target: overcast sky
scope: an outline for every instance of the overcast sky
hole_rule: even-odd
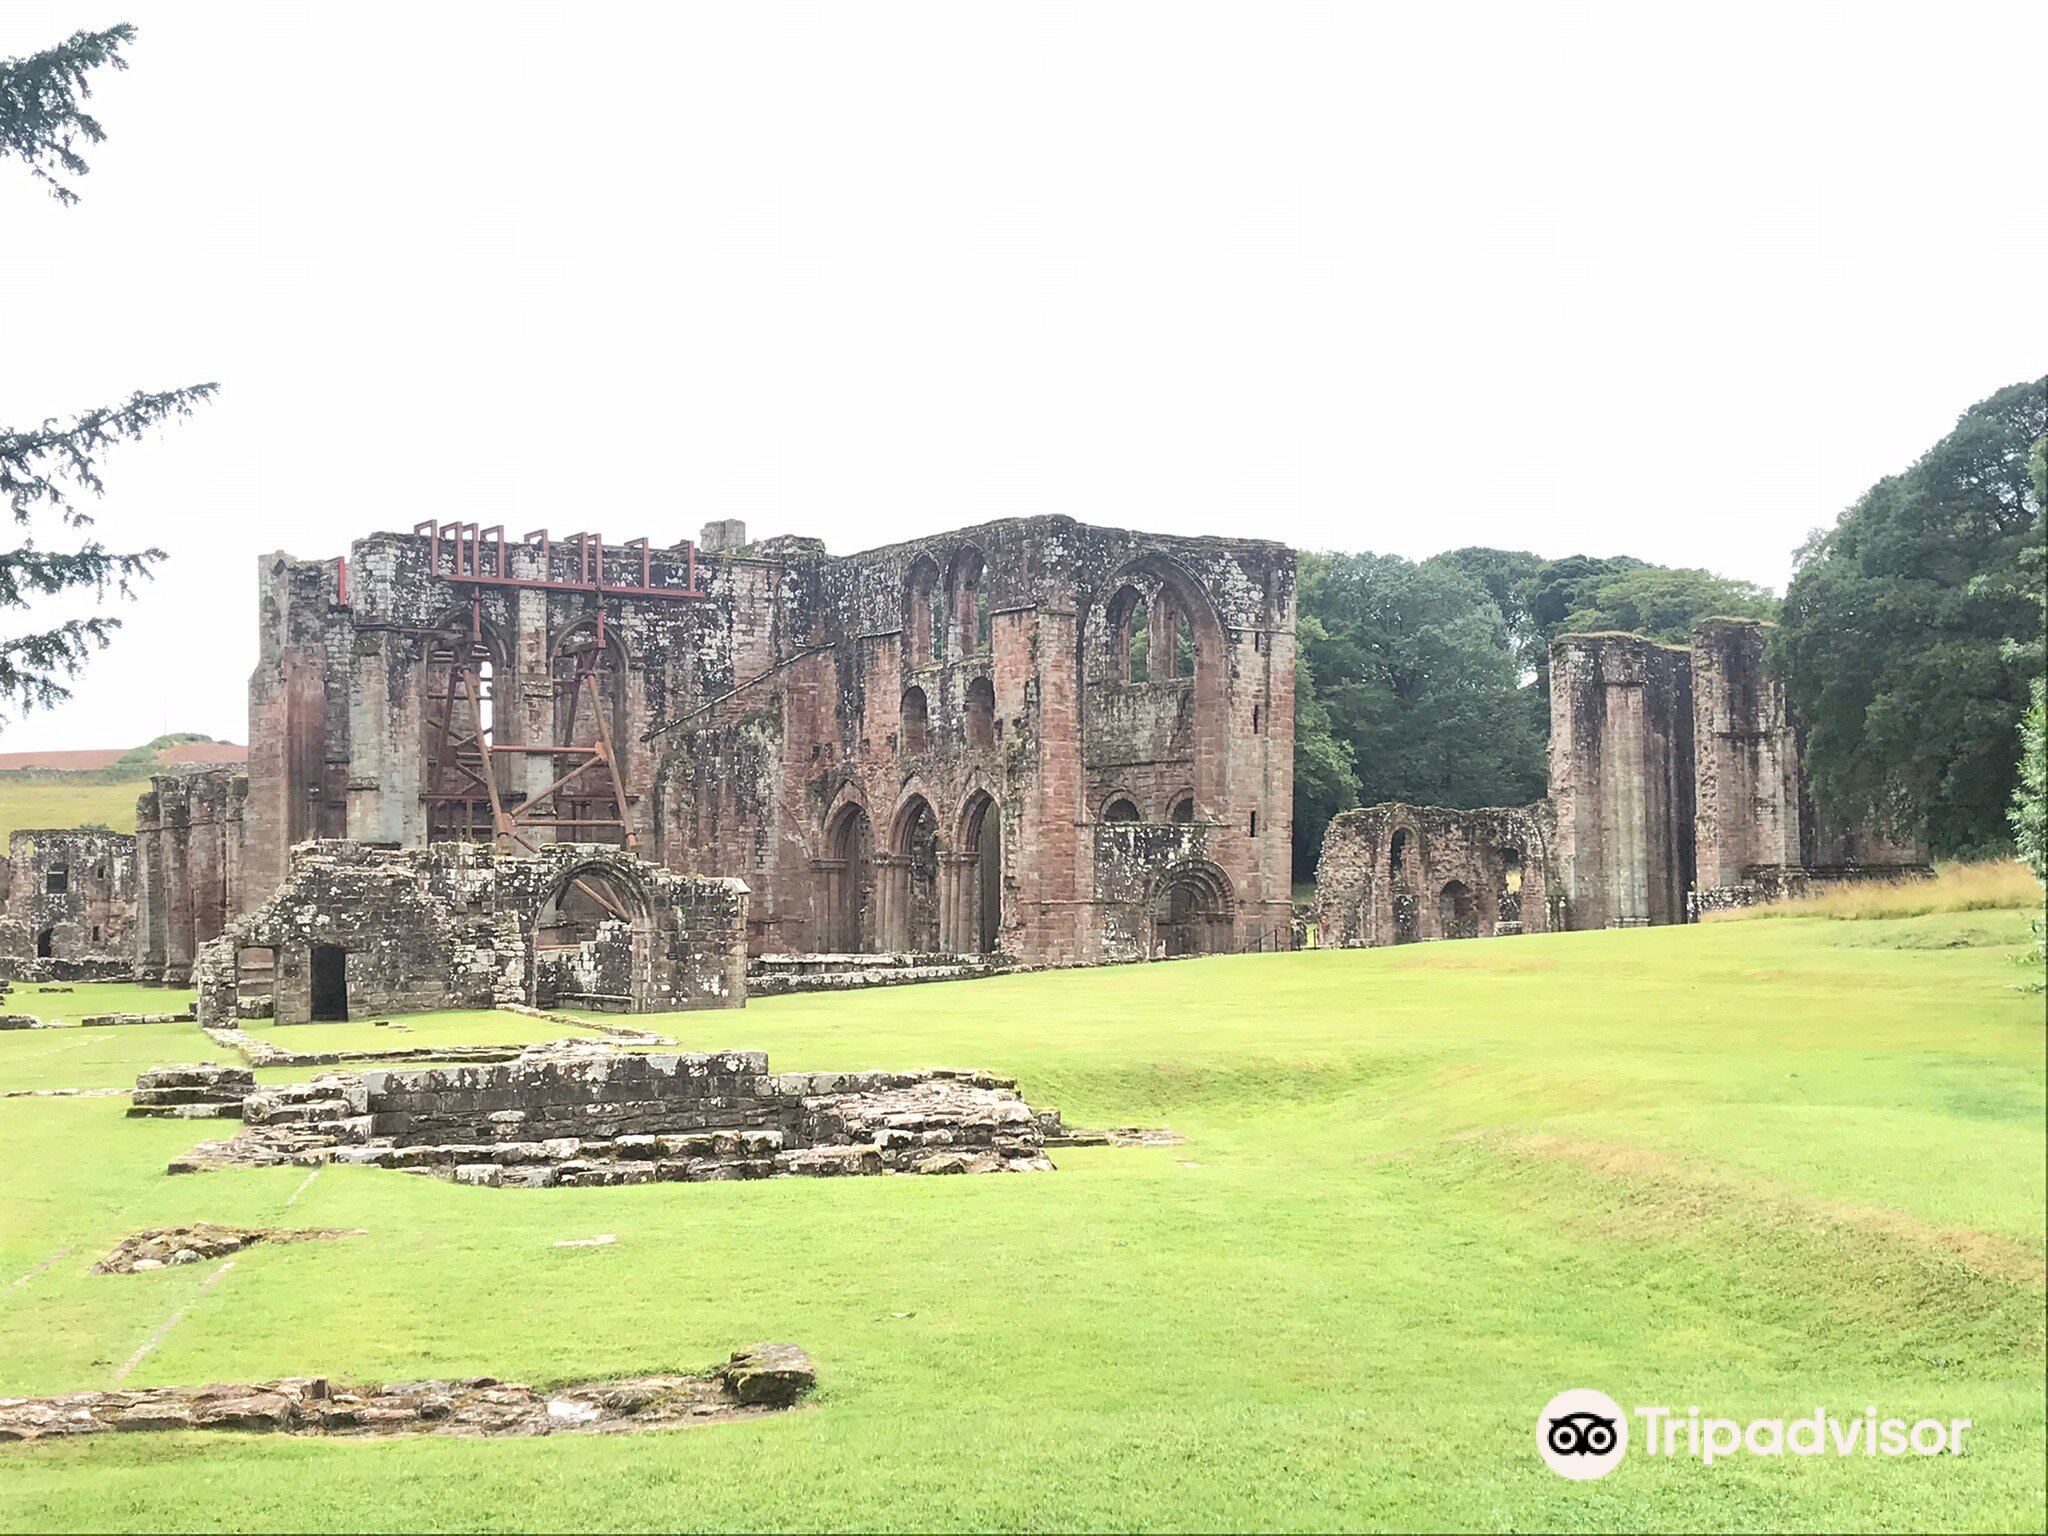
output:
[[[673,541],[722,516],[849,550],[994,517],[1049,513],[1178,533],[1242,534],[1419,556],[1464,544],[1636,555],[1782,585],[1802,535],[1934,442],[1972,401],[2048,366],[2048,226],[2040,159],[2048,6],[1201,5],[1192,3],[692,5],[5,3],[0,57],[125,19],[142,28],[127,74],[99,73],[93,105],[109,132],[71,209],[0,160],[0,421],[17,426],[147,389],[217,378],[224,393],[197,417],[112,456],[97,530],[112,545],[161,544],[172,556],[64,707],[0,725],[1,749],[128,746],[170,728],[244,740],[258,553],[332,556],[361,534],[434,517]]]

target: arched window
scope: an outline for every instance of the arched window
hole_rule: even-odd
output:
[[[963,656],[985,654],[991,647],[990,618],[986,589],[985,564],[980,552],[969,548],[956,557],[953,567],[951,599],[953,626],[958,642],[958,653]]]
[[[1194,800],[1192,792],[1184,791],[1175,797],[1170,806],[1168,816],[1169,822],[1176,824],[1191,824],[1194,820]]]
[[[1401,828],[1394,832],[1389,845],[1389,873],[1398,878],[1403,872],[1408,845],[1409,835],[1407,829]]]
[[[994,694],[992,682],[988,677],[976,677],[969,682],[965,695],[966,732],[968,745],[972,750],[990,748],[994,742]]]
[[[1102,821],[1114,823],[1134,823],[1141,820],[1139,810],[1133,799],[1127,794],[1119,792],[1110,797],[1104,804],[1101,815]]]
[[[900,754],[906,756],[921,754],[928,750],[928,707],[926,694],[922,688],[913,686],[903,693],[901,707]]]
[[[1136,588],[1125,586],[1113,597],[1107,615],[1110,633],[1109,677],[1111,681],[1126,683],[1146,682],[1150,675],[1150,640],[1146,599]]]
[[[36,938],[36,954],[38,958],[48,959],[53,957],[54,937],[53,928],[45,927],[38,931]]]
[[[938,658],[937,645],[942,627],[937,621],[940,600],[938,567],[927,557],[920,557],[913,565],[906,582],[903,626],[906,658],[913,668],[928,665]]]
[[[1192,622],[1182,605],[1163,589],[1153,607],[1148,663],[1150,676],[1159,679],[1193,678],[1196,660]]]

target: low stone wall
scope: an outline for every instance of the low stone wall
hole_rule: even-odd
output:
[[[1050,1168],[1039,1121],[1008,1079],[952,1071],[770,1074],[764,1053],[630,1054],[603,1046],[537,1047],[506,1064],[339,1074],[250,1093],[243,1106],[246,1130],[228,1141],[203,1144],[169,1166],[173,1173],[220,1167],[336,1163],[389,1167],[487,1185],[588,1185],[834,1174],[991,1172]]]
[[[90,1391],[43,1398],[0,1397],[0,1442],[40,1440],[115,1431],[207,1430],[341,1436],[421,1434],[487,1436],[651,1430],[764,1414],[790,1407],[815,1384],[816,1372],[805,1352],[793,1345],[761,1345],[735,1353],[726,1364],[702,1375],[655,1376],[577,1384],[548,1391],[487,1377],[353,1386],[316,1377],[202,1387]]]
[[[176,1118],[241,1118],[245,1098],[255,1090],[253,1071],[245,1067],[193,1064],[168,1066],[147,1071],[138,1078],[128,1113],[131,1117]]]

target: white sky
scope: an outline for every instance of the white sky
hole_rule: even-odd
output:
[[[99,73],[93,106],[109,130],[70,210],[0,160],[0,421],[20,424],[153,388],[216,377],[225,393],[196,418],[112,456],[98,530],[111,545],[162,544],[173,556],[64,708],[0,725],[0,749],[128,746],[170,728],[244,740],[257,554],[335,555],[360,534],[435,517],[670,541],[739,515],[755,534],[816,533],[838,552],[999,516],[1048,513],[1174,532],[1235,533],[1419,556],[1470,542],[1699,564],[1781,587],[1801,536],[1934,442],[1971,402],[2048,365],[2048,203],[2038,174],[2048,7],[1155,4],[975,5],[244,4],[6,0],[0,56],[128,18],[142,28],[127,74]]]

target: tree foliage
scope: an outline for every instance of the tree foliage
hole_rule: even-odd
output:
[[[1923,824],[1935,853],[1968,853],[2004,846],[2018,765],[2019,725],[2044,659],[2038,561],[2043,532],[2042,498],[2029,473],[2029,456],[2048,425],[2048,379],[2007,387],[1966,411],[1953,430],[1905,472],[1882,479],[1802,550],[1774,650],[1795,710],[1807,727],[1808,765],[1816,797],[1839,816],[1917,828]]]
[[[27,527],[39,514],[73,530],[92,522],[77,498],[102,495],[99,457],[116,442],[136,439],[214,395],[217,385],[205,383],[180,389],[136,393],[120,404],[49,419],[27,430],[0,426],[0,489],[17,525]],[[0,158],[16,157],[66,205],[79,200],[63,178],[83,176],[89,170],[76,146],[104,140],[104,130],[80,105],[90,93],[88,74],[98,66],[127,67],[118,50],[134,40],[134,28],[123,24],[99,33],[81,32],[44,53],[0,61]],[[91,539],[74,549],[44,549],[26,534],[18,547],[0,551],[0,608],[26,608],[35,600],[90,588],[98,602],[113,592],[124,598],[164,555],[158,548],[118,553]],[[0,706],[46,707],[70,696],[63,680],[76,674],[93,650],[105,646],[120,620],[91,613],[0,641]]]
[[[55,47],[26,57],[0,60],[0,154],[24,161],[33,177],[44,182],[59,201],[75,204],[79,197],[62,179],[83,177],[90,169],[76,146],[105,140],[102,125],[81,106],[91,93],[89,75],[101,66],[124,71],[128,66],[118,50],[133,41],[136,29],[124,23],[99,33],[81,30]]]
[[[1312,868],[1328,816],[1345,804],[1400,799],[1455,807],[1525,803],[1542,793],[1543,741],[1520,688],[1504,620],[1483,585],[1452,565],[1365,554],[1308,554],[1301,559],[1298,692],[1298,744],[1305,717],[1313,722],[1306,736],[1314,761],[1297,748],[1297,784],[1306,766],[1312,794],[1296,803],[1297,857],[1303,869]],[[1349,783],[1340,768],[1348,751],[1352,773]],[[1336,803],[1355,783],[1355,798]]]

